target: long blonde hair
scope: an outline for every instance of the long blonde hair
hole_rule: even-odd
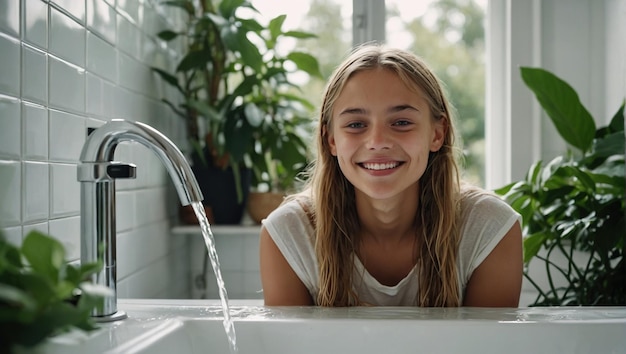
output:
[[[346,306],[363,305],[352,289],[353,261],[360,242],[358,238],[360,226],[356,210],[354,186],[343,176],[336,158],[331,154],[326,133],[331,128],[333,107],[347,81],[357,72],[381,67],[396,73],[408,87],[420,88],[428,102],[432,118],[436,120],[444,120],[447,127],[443,145],[439,151],[430,154],[427,168],[419,182],[419,203],[415,221],[419,226],[417,258],[419,283],[417,306],[460,306],[460,290],[458,286],[456,266],[459,235],[456,222],[459,197],[459,175],[455,156],[456,152],[454,145],[455,136],[449,104],[438,79],[420,58],[411,53],[374,44],[358,47],[333,74],[328,83],[324,94],[316,136],[317,154],[311,169],[307,186],[312,198],[311,212],[316,234],[316,252],[319,270],[319,292],[315,303],[322,306]]]

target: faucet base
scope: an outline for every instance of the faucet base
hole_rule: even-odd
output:
[[[110,315],[102,316],[92,316],[92,318],[95,322],[100,323],[112,322],[125,319],[129,316],[123,311],[118,311]]]

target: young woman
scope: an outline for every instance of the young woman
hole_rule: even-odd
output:
[[[522,270],[522,245],[519,215],[495,195],[474,187],[462,185],[455,160],[454,133],[450,106],[436,77],[419,58],[408,52],[377,45],[366,45],[356,49],[334,73],[326,88],[316,135],[317,153],[306,190],[290,197],[264,221],[260,238],[261,275],[265,305],[374,306],[432,306],[517,307],[521,288]]]

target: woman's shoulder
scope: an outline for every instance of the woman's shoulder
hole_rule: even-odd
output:
[[[462,211],[466,211],[478,209],[486,209],[490,210],[495,209],[503,209],[513,211],[513,209],[498,195],[491,191],[472,185],[463,185],[460,192],[460,207]]]
[[[310,210],[312,210],[311,201],[308,196],[301,194],[287,196],[284,201],[274,210],[273,210],[263,222],[263,224],[272,223],[272,224],[279,223],[283,224],[286,223],[290,224],[297,223],[305,223],[303,222],[311,223],[312,219]]]
[[[520,219],[519,215],[508,203],[495,193],[475,186],[464,186],[461,190],[459,208],[459,216],[461,220],[461,224],[464,225],[475,223],[487,223],[492,224],[509,223],[513,219]]]

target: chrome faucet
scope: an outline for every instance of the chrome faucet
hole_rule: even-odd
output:
[[[112,295],[106,297],[103,306],[92,311],[92,316],[99,321],[112,321],[126,318],[126,313],[117,310],[116,237],[115,178],[135,178],[136,165],[113,161],[115,150],[119,142],[134,141],[140,143],[156,153],[165,166],[174,183],[182,205],[186,205],[204,200],[202,194],[192,171],[183,154],[166,136],[148,125],[142,123],[116,119],[94,130],[87,138],[82,150],[77,172],[78,179],[81,183],[81,260],[82,264],[100,261],[103,265],[102,270],[92,276],[92,283],[105,286],[112,290]]]

